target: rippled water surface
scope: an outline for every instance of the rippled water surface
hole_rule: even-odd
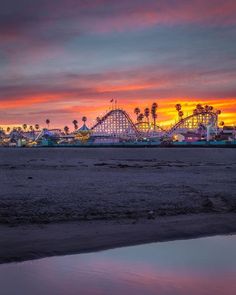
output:
[[[82,254],[48,258],[20,263],[13,263],[0,265],[0,294],[7,295],[51,295],[56,294],[60,295],[115,294],[128,294],[143,295],[147,294],[176,295],[211,295],[236,295],[236,235],[232,236],[223,236],[157,243],[122,248],[87,254]]]

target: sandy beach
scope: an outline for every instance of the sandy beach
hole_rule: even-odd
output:
[[[0,174],[1,180],[0,203],[0,263],[57,255],[83,252],[147,242],[168,240],[218,234],[236,233],[236,149],[178,149],[172,148],[154,149],[120,149],[47,148],[27,149],[1,148],[0,153]]]

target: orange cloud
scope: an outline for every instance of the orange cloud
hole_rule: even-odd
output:
[[[53,125],[61,127],[65,125],[70,125],[73,119],[78,119],[84,115],[86,115],[89,119],[88,124],[93,125],[97,116],[103,116],[111,107],[110,98],[95,98],[80,100],[79,103],[74,99],[68,96],[68,101],[66,102],[64,97],[60,100],[58,100],[58,95],[50,95],[31,97],[19,100],[13,100],[9,102],[3,102],[0,107],[0,110],[19,114],[12,117],[8,115],[1,117],[0,125],[15,124],[24,124],[26,119],[28,124],[33,124],[37,122],[44,122],[45,118],[49,116],[53,118]],[[159,106],[158,111],[158,121],[161,126],[169,126],[175,123],[178,118],[175,108],[175,103],[181,103],[183,111],[185,116],[189,115],[198,103],[211,105],[216,109],[220,109],[222,112],[219,119],[229,125],[236,124],[236,120],[235,116],[236,112],[236,104],[234,103],[236,99],[206,99],[168,98],[127,99],[123,98],[121,99],[117,99],[117,105],[128,112],[135,121],[135,115],[133,111],[136,106],[140,107],[142,112],[147,107],[151,107],[152,102],[157,102]],[[27,121],[27,116],[30,118]],[[110,96],[116,98],[116,96]]]

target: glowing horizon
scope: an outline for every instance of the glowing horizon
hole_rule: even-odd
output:
[[[226,125],[230,125],[235,126],[236,124],[234,120],[235,118],[235,112],[224,112],[224,109],[229,110],[231,106],[231,101],[216,101],[212,100],[202,101],[197,100],[195,101],[178,101],[172,100],[167,103],[169,104],[165,108],[163,102],[158,102],[158,108],[157,113],[158,115],[157,124],[164,127],[170,127],[178,121],[178,115],[174,105],[177,103],[181,103],[183,112],[184,112],[184,117],[191,115],[193,110],[198,103],[205,105],[212,105],[215,110],[221,110],[222,112],[219,116],[219,122],[223,121]],[[90,107],[87,107],[81,115],[80,117],[72,116],[70,121],[65,122],[65,124],[57,125],[49,117],[45,117],[45,120],[41,119],[40,122],[40,128],[46,128],[46,119],[50,119],[50,127],[63,129],[64,126],[68,126],[73,130],[73,124],[72,122],[75,118],[78,122],[79,126],[83,124],[82,121],[82,116],[85,115],[88,119],[87,126],[92,127],[95,123],[97,117],[101,117],[110,110],[116,106],[111,103],[107,102],[107,105],[102,105],[102,107],[94,107],[88,118],[86,111],[91,111]],[[136,116],[134,113],[134,108],[139,107],[142,113],[144,110],[144,108],[149,107],[151,110],[151,105],[153,101],[148,104],[147,103],[139,104],[131,104],[126,108],[120,104],[119,105],[119,100],[116,105],[119,108],[126,110],[132,119],[136,122]],[[0,125],[4,130],[8,127],[12,128],[22,126],[23,124],[27,124],[27,126],[38,124],[39,122],[33,121],[29,122],[24,122],[13,124],[2,124]],[[73,114],[73,110],[68,114]],[[150,115],[150,121],[151,119],[151,113]]]

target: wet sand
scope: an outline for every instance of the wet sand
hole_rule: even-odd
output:
[[[39,149],[2,149],[0,151],[0,174],[1,180],[0,203],[0,262],[16,261],[47,256],[96,250],[140,243],[236,232],[236,149],[173,149],[108,149],[45,148]]]

